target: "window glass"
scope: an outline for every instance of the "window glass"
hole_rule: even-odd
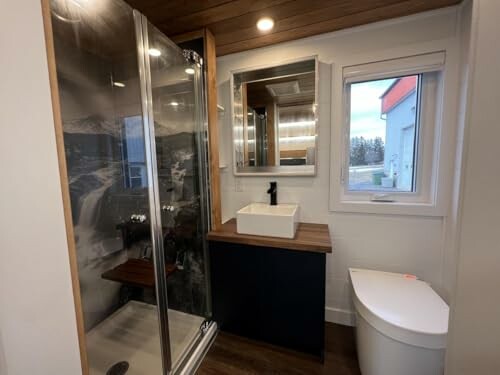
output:
[[[125,179],[125,187],[133,189],[143,188],[147,186],[147,179],[145,157],[145,152],[143,138],[143,129],[141,116],[131,116],[123,119],[122,143],[123,145],[123,164]]]
[[[365,191],[414,192],[417,162],[419,96],[419,75],[413,75],[348,84],[349,102],[349,114],[350,125],[349,134],[349,158],[348,191]]]

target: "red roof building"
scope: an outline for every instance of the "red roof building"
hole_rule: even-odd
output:
[[[382,114],[386,114],[388,112],[393,108],[411,93],[416,89],[418,76],[416,75],[396,79],[392,85],[382,94],[381,99],[382,111],[381,109]]]

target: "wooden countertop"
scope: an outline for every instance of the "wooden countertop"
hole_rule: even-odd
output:
[[[212,231],[208,233],[207,237],[209,241],[214,241],[261,246],[271,247],[301,251],[324,253],[332,253],[332,247],[329,232],[328,225],[324,224],[298,223],[299,225],[294,239],[238,234],[236,228],[236,220],[234,218],[223,224],[220,231]]]

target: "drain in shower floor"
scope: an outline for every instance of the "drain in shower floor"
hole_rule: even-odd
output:
[[[129,368],[129,363],[126,361],[122,361],[120,362],[119,362],[110,367],[106,373],[106,375],[125,375]]]

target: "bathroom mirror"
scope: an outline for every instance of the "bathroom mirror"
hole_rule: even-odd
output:
[[[317,96],[318,62],[316,57],[308,57],[281,65],[270,66],[234,71],[231,74],[232,114],[234,161],[234,173],[239,176],[276,175],[310,176],[316,173],[317,133]]]

